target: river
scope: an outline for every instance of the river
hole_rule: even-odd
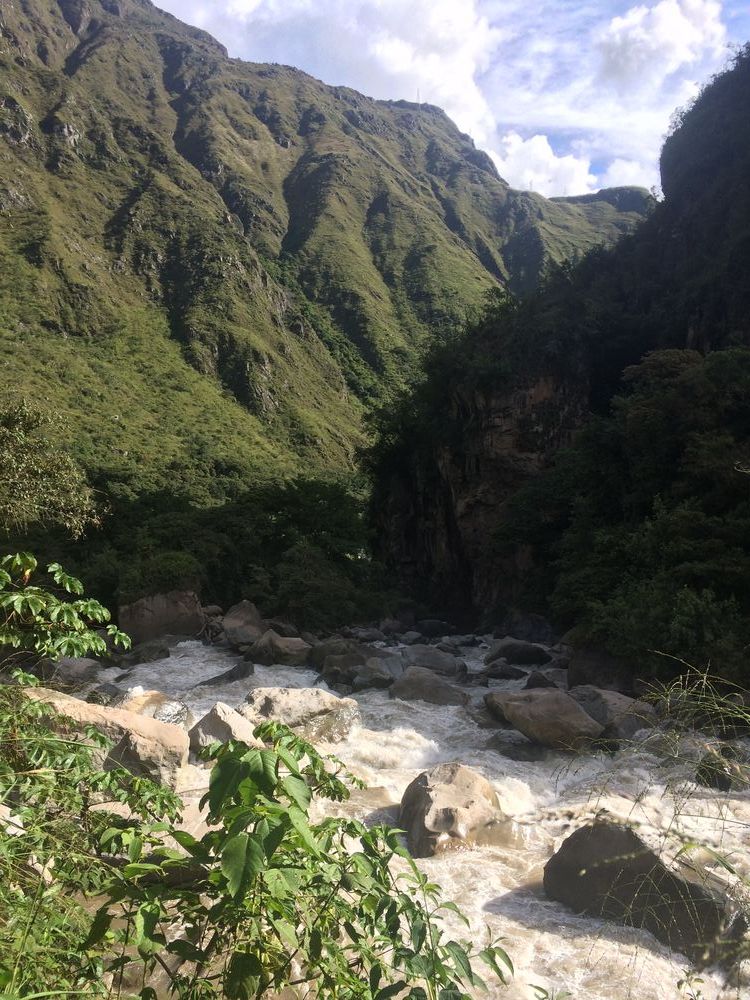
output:
[[[704,970],[695,984],[677,987],[689,965],[685,957],[673,954],[647,933],[580,916],[545,898],[540,882],[544,864],[565,837],[601,810],[635,823],[653,840],[677,831],[714,850],[728,852],[744,876],[750,856],[750,796],[746,792],[726,794],[696,786],[692,780],[701,745],[693,735],[676,742],[654,733],[619,753],[570,755],[548,751],[540,761],[515,760],[505,755],[523,739],[511,730],[483,728],[467,708],[394,700],[381,690],[357,694],[362,720],[343,742],[318,748],[338,755],[369,788],[353,795],[347,812],[366,821],[385,820],[396,824],[398,803],[408,783],[426,768],[439,762],[458,760],[482,773],[495,787],[503,811],[509,820],[497,842],[454,851],[418,863],[470,917],[474,942],[489,932],[501,938],[515,965],[515,976],[508,988],[493,987],[485,996],[517,1000],[536,1000],[535,983],[553,996],[590,1000],[750,1000],[750,970],[747,961],[729,983],[719,970]],[[222,649],[186,641],[173,648],[171,658],[136,667],[118,686],[159,690],[186,703],[198,719],[218,701],[240,705],[251,687],[306,687],[317,683],[316,672],[285,667],[256,667],[255,675],[243,681],[197,686],[235,665],[237,657]],[[474,647],[461,651],[471,671],[479,670],[484,650]],[[473,705],[480,706],[486,688],[467,688]],[[523,681],[490,681],[493,687],[516,690]],[[191,771],[199,786],[204,774],[195,767]],[[101,674],[111,684],[112,670]]]

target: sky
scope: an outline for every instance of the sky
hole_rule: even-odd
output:
[[[750,40],[750,0],[646,0],[637,4],[612,0],[355,0],[155,0],[160,7],[216,36],[235,58],[293,65],[332,85],[346,85],[374,98],[419,100],[440,106],[492,156],[501,175],[515,187],[550,195],[575,195],[625,183],[659,188],[658,155],[673,112],[689,103],[708,79],[727,64],[734,48]]]

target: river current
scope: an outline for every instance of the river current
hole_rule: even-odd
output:
[[[583,1000],[750,1000],[750,970],[747,962],[728,979],[719,969],[702,971],[699,982],[678,986],[688,967],[687,959],[670,951],[645,932],[579,916],[544,896],[541,881],[544,864],[566,836],[602,810],[635,824],[644,838],[655,842],[676,832],[708,849],[728,854],[741,874],[750,876],[750,795],[745,792],[727,794],[696,786],[692,779],[702,747],[698,738],[686,736],[678,742],[654,731],[618,753],[577,755],[549,752],[539,761],[515,760],[507,756],[522,739],[513,730],[484,728],[473,709],[480,707],[487,688],[466,688],[473,701],[465,709],[390,699],[385,691],[367,691],[355,695],[363,719],[342,743],[317,746],[340,757],[368,786],[367,791],[354,793],[345,810],[363,821],[397,822],[398,804],[407,785],[423,770],[439,762],[457,760],[479,771],[492,782],[508,821],[497,841],[420,860],[419,865],[461,908],[471,921],[471,931],[457,927],[455,932],[478,943],[489,933],[499,938],[515,964],[515,975],[508,988],[492,987],[486,996],[511,1000],[536,1000],[535,984],[552,996]],[[170,658],[137,667],[117,686],[161,691],[187,704],[198,719],[218,701],[237,707],[252,687],[310,687],[319,680],[315,672],[285,667],[256,667],[254,676],[237,682],[197,686],[234,666],[238,658],[222,649],[185,641],[174,648]],[[183,790],[187,800],[197,800],[206,772],[192,767],[193,787]],[[469,647],[461,652],[471,671],[480,669],[483,650]],[[518,689],[523,681],[490,681],[493,688]],[[102,672],[102,680],[112,681],[112,670]]]

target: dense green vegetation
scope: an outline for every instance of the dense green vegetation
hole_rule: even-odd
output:
[[[329,87],[293,69],[231,61],[217,42],[141,0],[29,2],[2,6],[0,20],[0,390],[67,419],[75,456],[107,509],[102,531],[120,555],[133,504],[159,522],[173,503],[184,525],[184,503],[196,506],[196,535],[222,517],[218,509],[257,505],[249,520],[261,524],[294,478],[344,482],[363,440],[362,413],[415,371],[425,341],[454,329],[498,281],[520,289],[533,286],[546,262],[613,240],[642,217],[650,201],[645,192],[625,188],[590,198],[553,200],[511,191],[490,163],[439,109],[400,102],[376,102],[345,88]],[[141,528],[136,563],[158,553]],[[119,582],[111,580],[102,594],[110,601]],[[131,578],[122,593],[140,589]]]
[[[569,451],[559,454],[551,470],[515,493],[497,541],[533,546],[537,571],[526,580],[525,604],[551,609],[561,627],[574,627],[579,636],[627,656],[638,666],[673,673],[677,665],[663,654],[741,679],[746,669],[750,611],[750,349],[737,348],[702,356],[694,351],[658,351],[625,372],[623,393],[615,398],[609,416],[592,419]]]
[[[612,249],[594,249],[579,262],[550,269],[539,292],[516,303],[492,303],[483,318],[433,352],[425,365],[426,377],[385,415],[372,459],[384,552],[395,566],[418,567],[431,599],[456,604],[464,593],[490,595],[466,609],[490,622],[511,604],[551,614],[563,630],[575,626],[579,637],[628,656],[638,669],[680,669],[672,657],[738,677],[746,667],[750,628],[749,417],[750,318],[750,139],[746,111],[750,93],[750,48],[746,48],[676,121],[662,153],[663,200],[637,230]]]

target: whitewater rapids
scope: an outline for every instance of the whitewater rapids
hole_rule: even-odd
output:
[[[537,1000],[536,984],[551,996],[595,1000],[750,1000],[750,969],[746,961],[729,983],[719,969],[702,971],[699,981],[678,987],[688,968],[687,958],[671,952],[645,932],[577,915],[545,897],[541,884],[543,866],[562,840],[602,809],[634,824],[653,837],[675,829],[709,848],[729,853],[743,875],[750,855],[750,798],[746,792],[726,794],[697,786],[691,781],[700,748],[687,737],[675,748],[657,736],[618,753],[578,755],[549,752],[542,761],[516,761],[501,753],[502,747],[522,740],[512,730],[483,728],[470,713],[473,705],[480,706],[486,688],[466,688],[473,702],[465,708],[395,700],[382,690],[355,694],[363,720],[341,744],[317,744],[322,751],[335,753],[369,786],[344,805],[348,814],[362,820],[397,822],[398,804],[406,787],[422,770],[440,762],[457,760],[479,771],[492,782],[504,813],[512,819],[500,841],[420,860],[420,866],[469,917],[473,929],[455,927],[455,934],[480,942],[489,934],[500,938],[515,965],[515,976],[507,988],[494,986],[486,996],[508,1000]],[[249,689],[260,687],[310,687],[318,681],[316,672],[285,667],[255,667],[255,675],[240,681],[197,686],[236,665],[236,655],[192,641],[176,645],[170,658],[138,666],[117,684],[123,691],[138,687],[158,690],[185,703],[198,719],[219,700],[235,707],[243,702]],[[480,669],[482,649],[462,650],[470,671]],[[196,800],[205,772],[192,768],[197,787],[185,790],[187,799]],[[518,689],[522,681],[490,682],[493,688]],[[100,677],[112,684],[112,670]]]

